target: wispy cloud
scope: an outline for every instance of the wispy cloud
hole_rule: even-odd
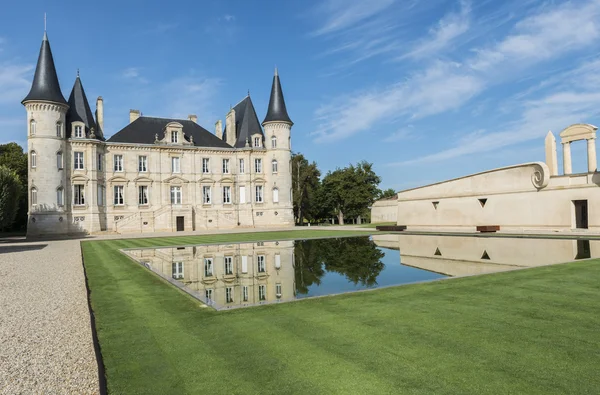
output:
[[[600,58],[585,63],[576,69],[562,74],[562,79],[553,78],[554,83],[548,84],[545,94],[538,98],[533,98],[517,102],[513,105],[522,110],[517,120],[500,126],[497,130],[483,131],[477,131],[463,135],[455,146],[439,152],[400,162],[391,163],[387,166],[401,166],[428,163],[451,159],[473,154],[480,154],[536,139],[542,140],[547,131],[553,129],[558,132],[563,128],[573,123],[582,122],[589,118],[600,114]]]
[[[416,73],[408,81],[395,84],[386,89],[368,91],[351,95],[349,100],[343,97],[319,108],[316,113],[319,124],[316,131],[312,133],[318,142],[324,142],[340,140],[360,132],[370,130],[373,126],[392,123],[401,118],[416,119],[458,108],[483,89],[483,82],[475,76],[463,74],[460,65],[455,63],[438,61],[424,71]]]
[[[147,84],[149,81],[144,77],[140,74],[140,69],[136,67],[129,67],[122,71],[120,75],[122,78],[131,81],[143,84]]]
[[[408,125],[407,127],[397,130],[389,135],[383,139],[383,142],[395,142],[407,140],[415,138],[415,133],[414,129],[412,125]]]
[[[9,62],[0,62],[0,104],[20,102],[27,93],[31,85],[32,70],[35,67],[31,64],[21,64]]]
[[[353,27],[357,24],[364,21],[385,10],[393,4],[395,0],[373,0],[369,1],[357,0],[326,0],[321,2],[315,11],[316,14],[325,16],[323,24],[312,33],[314,36],[318,36],[341,31],[348,28]]]
[[[445,49],[447,50],[450,43],[454,40],[468,31],[470,26],[471,6],[467,0],[460,1],[460,12],[452,12],[444,16],[435,26],[430,29],[427,37],[419,41],[410,52],[400,56],[398,60],[409,58],[423,58],[429,56],[438,54]]]
[[[236,17],[233,15],[229,14],[225,14],[225,15],[217,19],[220,21],[231,22],[235,21]]]

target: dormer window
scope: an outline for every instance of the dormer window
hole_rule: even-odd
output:
[[[62,124],[61,122],[57,122],[56,125],[56,136],[60,138],[62,138],[63,135],[62,130]]]
[[[31,120],[30,123],[30,135],[33,136],[36,134],[36,122],[35,120]]]
[[[78,138],[82,138],[83,136],[83,127],[79,125],[77,126],[75,126],[75,137]]]
[[[171,134],[171,143],[178,143],[179,139],[179,135],[178,131],[172,131]]]
[[[259,137],[254,137],[254,142],[253,146],[256,147],[261,147],[261,138]]]

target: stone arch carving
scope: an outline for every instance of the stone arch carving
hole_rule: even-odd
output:
[[[563,169],[565,175],[572,173],[572,167],[570,145],[572,141],[587,140],[588,167],[588,172],[594,172],[597,170],[596,149],[595,143],[597,127],[590,124],[573,124],[560,132],[561,142],[563,146]]]

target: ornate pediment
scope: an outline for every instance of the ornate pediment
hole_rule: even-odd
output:
[[[126,183],[130,181],[126,178],[120,175],[119,175],[111,177],[107,180],[108,182],[113,183],[117,182]]]
[[[213,178],[206,177],[205,177],[198,179],[197,183],[215,183],[215,180],[211,179]]]
[[[232,177],[224,177],[219,180],[220,183],[233,183],[234,181]]]
[[[141,182],[147,182],[152,183],[153,181],[152,179],[146,176],[140,176],[136,178],[135,177],[134,182],[138,183]]]
[[[179,176],[174,175],[162,181],[164,183],[178,184],[189,183],[189,180],[187,180]]]

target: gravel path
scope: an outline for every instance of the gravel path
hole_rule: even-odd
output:
[[[84,275],[79,240],[8,243],[0,243],[0,394],[99,394],[98,369],[93,345]]]

